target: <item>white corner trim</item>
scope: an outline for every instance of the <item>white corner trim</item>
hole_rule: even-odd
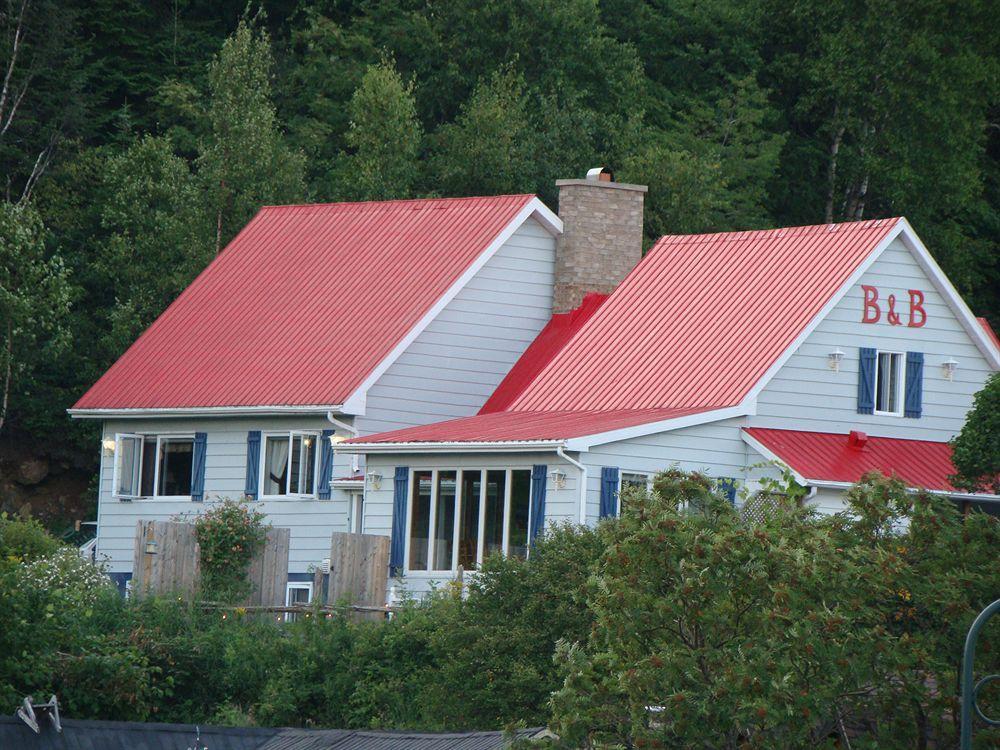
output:
[[[863,261],[847,280],[827,301],[820,310],[750,390],[744,400],[756,398],[805,341],[851,289],[856,285],[867,271],[908,225],[901,218],[889,233]]]
[[[815,484],[814,480],[808,480],[788,465],[784,460],[745,431],[741,429],[740,433],[743,441],[761,455],[767,460],[783,467],[788,470],[799,484],[805,486]]]
[[[736,417],[756,415],[756,401],[745,401],[737,406],[700,412],[679,417],[636,425],[624,428],[572,438],[566,441],[566,450],[585,452],[594,446],[683,428]]]
[[[528,218],[536,218],[553,236],[563,232],[563,223],[538,197],[532,197],[509,223],[496,236],[486,248],[424,315],[367,376],[344,402],[341,410],[346,414],[361,416],[365,413],[367,392],[413,342],[483,267],[504,245]]]
[[[972,312],[906,219],[902,217],[899,222],[903,227],[902,237],[909,250],[914,254],[918,263],[944,298],[950,305],[963,326],[995,370],[1000,370],[1000,351],[989,337]]]
[[[514,453],[544,451],[555,451],[567,444],[563,440],[535,440],[531,441],[456,442],[340,443],[334,446],[334,453],[393,454],[490,453]]]
[[[225,416],[229,417],[244,416],[323,415],[330,413],[342,413],[342,405],[319,405],[289,406],[275,405],[269,406],[184,407],[167,408],[66,409],[71,418],[86,419],[133,418],[206,417]]]

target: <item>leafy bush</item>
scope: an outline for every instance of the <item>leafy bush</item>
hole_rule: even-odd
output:
[[[10,517],[7,513],[1,513],[0,518],[0,566],[7,564],[15,564],[22,561],[30,561],[56,552],[61,546],[60,542],[50,535],[39,522],[33,519],[19,519]]]
[[[240,601],[248,596],[252,585],[246,575],[252,557],[265,544],[268,525],[264,514],[248,501],[225,498],[195,519],[195,535],[200,548],[201,580],[202,591],[207,598],[228,602]]]

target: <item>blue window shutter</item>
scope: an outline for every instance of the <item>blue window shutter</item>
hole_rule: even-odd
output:
[[[619,489],[619,469],[616,467],[603,467],[601,471],[600,502],[600,518],[614,517],[617,513],[617,500]]]
[[[334,430],[323,430],[321,438],[320,459],[320,470],[318,492],[318,499],[330,499],[331,495],[331,490],[330,483],[332,479],[333,459],[333,451],[330,439],[334,435]]]
[[[717,487],[719,492],[728,500],[731,505],[735,506],[736,500],[736,496],[737,484],[735,478],[725,477],[720,477],[717,481]]]
[[[405,547],[406,517],[409,471],[409,467],[395,467],[393,512],[390,551],[390,576],[397,577],[401,575],[403,571]]]
[[[247,460],[245,490],[246,497],[252,500],[256,500],[258,496],[258,477],[260,456],[261,438],[261,432],[259,431],[249,431],[247,437]]]
[[[924,355],[920,352],[907,352],[906,361],[904,415],[908,418],[920,418],[922,413],[922,390]]]
[[[536,538],[541,535],[544,529],[545,515],[545,506],[547,479],[548,470],[546,465],[534,465],[532,469],[530,510],[531,516],[529,531],[529,546],[533,543]]]
[[[204,488],[207,434],[203,432],[196,432],[194,438],[193,444],[192,465],[191,490],[191,500],[201,502],[204,498]]]
[[[870,414],[874,413],[875,389],[876,350],[872,348],[860,348],[858,394],[857,412],[863,414]]]

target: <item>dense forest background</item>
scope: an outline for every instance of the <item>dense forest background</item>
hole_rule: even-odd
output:
[[[976,312],[1000,323],[1000,38],[995,32],[1000,12],[994,0],[340,0],[287,0],[247,6],[243,0],[0,0],[0,507],[33,512],[52,524],[87,513],[98,450],[96,426],[70,422],[64,412],[264,203],[533,192],[555,206],[554,180],[607,164],[625,181],[648,184],[646,238],[662,234],[753,228],[906,215]]]

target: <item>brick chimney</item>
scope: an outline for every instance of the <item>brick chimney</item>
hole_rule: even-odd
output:
[[[559,215],[564,224],[564,232],[557,240],[553,313],[562,313],[575,309],[588,292],[610,293],[641,259],[644,193],[649,189],[645,186],[614,182],[612,173],[606,168],[590,169],[585,179],[556,180],[559,191]]]

